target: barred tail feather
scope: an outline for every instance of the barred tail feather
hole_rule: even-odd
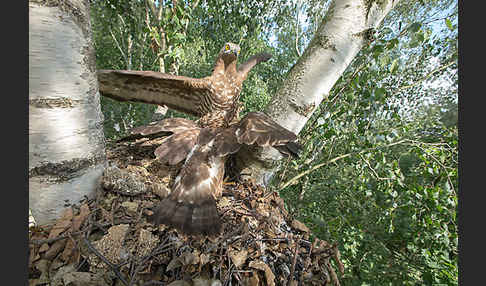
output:
[[[216,156],[208,157],[210,148],[214,141],[210,141],[206,146],[195,145],[191,151],[174,183],[173,190],[167,198],[162,201],[155,211],[150,220],[155,224],[164,224],[175,228],[186,234],[198,234],[213,235],[221,232],[221,221],[217,210],[215,198],[221,196],[222,183],[224,172],[224,159]]]

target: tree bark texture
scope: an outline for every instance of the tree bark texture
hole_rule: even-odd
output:
[[[310,43],[295,65],[290,70],[285,81],[265,109],[265,113],[282,126],[298,134],[320,103],[327,98],[330,90],[366,42],[371,32],[377,27],[392,8],[397,4],[399,0],[334,0]],[[274,148],[258,148],[254,150],[244,150],[238,154],[237,161],[241,162],[242,173],[251,173],[253,178],[260,184],[266,184],[275,171],[275,163],[282,157]]]
[[[102,126],[103,118],[100,107],[94,53],[90,31],[89,2],[84,0],[56,1],[31,1],[29,3],[29,206],[37,223],[42,224],[52,223],[60,214],[67,204],[75,204],[85,197],[93,194],[99,178],[102,173],[106,161],[104,139]]]

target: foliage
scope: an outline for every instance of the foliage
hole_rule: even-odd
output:
[[[343,285],[396,285],[437,284],[458,285],[456,216],[458,181],[457,166],[458,135],[457,126],[457,3],[451,0],[423,0],[419,1],[401,1],[375,33],[375,40],[365,46],[335,85],[328,98],[322,103],[299,135],[305,146],[301,159],[294,161],[285,161],[272,186],[285,198],[289,210],[311,227],[318,238],[338,242],[346,272],[341,280]],[[223,43],[229,41],[239,43],[242,48],[240,63],[253,54],[265,51],[274,54],[270,61],[257,66],[244,83],[242,97],[246,108],[244,112],[262,110],[305,48],[326,12],[330,1],[227,1],[217,0],[195,1],[160,1],[164,14],[159,20],[145,1],[92,1],[93,34],[98,68],[160,70],[195,77],[210,75],[215,57]],[[118,139],[129,128],[150,122],[154,107],[146,104],[120,103],[102,97],[102,109],[105,116],[105,133],[109,139]],[[173,111],[167,116],[182,116]],[[160,41],[165,34],[165,47]],[[284,187],[284,182],[293,182]]]
[[[279,13],[278,8],[283,1],[238,1],[230,3],[225,1],[147,1],[110,0],[108,1],[93,1],[91,5],[93,35],[98,69],[125,69],[154,70],[194,77],[204,77],[211,73],[215,58],[224,43],[230,41],[238,43],[241,47],[240,63],[255,53],[270,52],[274,54],[274,59],[257,66],[244,84],[241,96],[248,110],[260,109],[269,100],[271,92],[277,87],[277,83],[283,77],[273,77],[276,70],[271,68],[274,61],[285,62],[279,59],[279,54],[262,36],[269,27],[269,17]],[[105,134],[108,139],[117,139],[125,135],[127,130],[135,126],[146,124],[151,120],[155,107],[147,104],[121,103],[102,98],[101,103],[105,119]],[[180,113],[174,113],[178,116],[186,116]],[[154,3],[153,10],[149,3]]]
[[[297,161],[291,163],[278,174],[276,183],[292,212],[312,227],[318,237],[339,242],[347,271],[342,279],[344,285],[395,285],[438,284],[457,285],[457,229],[456,218],[458,178],[457,169],[457,7],[450,1],[453,17],[430,17],[438,7],[422,6],[424,18],[412,17],[408,19],[401,14],[391,15],[376,34],[376,40],[363,49],[310,120],[300,135],[306,145],[304,155]],[[313,168],[317,168],[288,186],[284,183]],[[396,27],[400,19],[404,21],[401,28]],[[443,27],[432,27],[438,21]]]

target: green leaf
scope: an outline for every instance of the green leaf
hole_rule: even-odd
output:
[[[419,43],[421,43],[425,40],[425,36],[424,33],[420,32],[418,33],[416,33],[416,38]]]
[[[376,59],[380,53],[381,54],[384,50],[384,46],[382,45],[375,45],[372,50],[373,54],[373,55]]]
[[[389,40],[387,44],[386,48],[390,50],[391,49],[392,49],[397,46],[399,42],[397,38],[396,38]]]
[[[453,29],[452,23],[451,23],[450,19],[446,18],[448,19],[445,19],[445,23],[448,28],[448,29],[452,31]]]
[[[398,59],[394,59],[390,67],[390,72],[392,73],[396,71],[398,67]]]
[[[412,32],[416,32],[421,28],[422,24],[419,22],[413,22],[415,23],[411,24],[409,28],[407,29]]]
[[[380,60],[379,60],[381,68],[383,68],[390,63],[391,58],[387,55],[380,57]]]
[[[380,87],[381,88],[376,88],[375,91],[375,97],[378,99],[380,99],[385,95],[386,91],[385,89]]]

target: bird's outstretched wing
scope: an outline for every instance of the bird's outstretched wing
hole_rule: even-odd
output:
[[[168,118],[160,121],[153,122],[148,125],[137,127],[130,131],[130,135],[117,141],[120,142],[144,138],[149,138],[151,139],[164,136],[169,136],[164,138],[161,143],[154,152],[159,161],[171,165],[175,165],[184,160],[192,149],[199,135],[200,129],[194,121],[182,118]]]
[[[200,131],[199,127],[194,129],[189,129],[172,135],[164,139],[161,144],[154,152],[159,161],[163,163],[167,163],[170,165],[175,165],[186,159],[186,158],[193,148],[198,137]]]
[[[208,102],[204,98],[210,95],[210,90],[211,86],[210,81],[205,78],[193,78],[173,75],[151,71],[108,70],[97,70],[99,86],[99,90],[102,95],[120,101],[126,101],[141,102],[160,105],[164,105],[174,110],[197,116],[200,116],[210,111],[211,107],[204,103]]]
[[[174,117],[176,118],[167,118],[159,121],[153,122],[147,125],[134,128],[129,133],[133,135],[137,134],[144,135],[148,135],[157,134],[161,132],[166,132],[179,133],[191,129],[198,128],[195,122],[189,119]]]
[[[236,126],[235,135],[238,143],[242,144],[263,146],[261,147],[271,146],[275,148],[285,155],[292,155],[297,157],[302,147],[297,142],[297,136],[292,132],[279,125],[268,116],[261,112],[249,112]]]

